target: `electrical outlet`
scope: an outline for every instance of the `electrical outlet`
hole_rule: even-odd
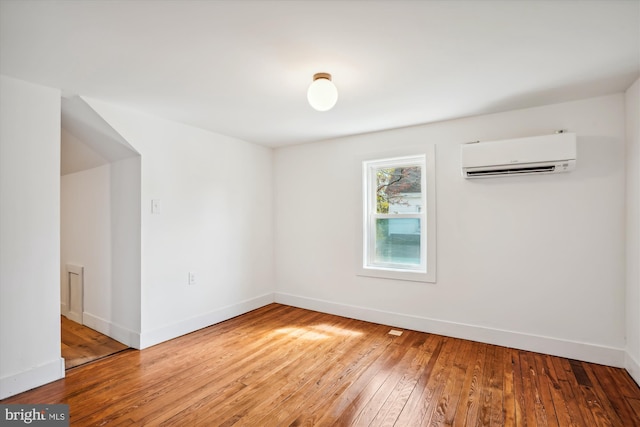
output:
[[[189,272],[188,279],[188,284],[191,285],[195,285],[196,283],[196,274],[193,272]]]

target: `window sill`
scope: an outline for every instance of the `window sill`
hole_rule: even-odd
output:
[[[430,274],[427,272],[395,269],[375,268],[367,268],[361,267],[357,273],[358,276],[390,279],[408,281],[418,282],[435,283],[436,281],[435,274]]]

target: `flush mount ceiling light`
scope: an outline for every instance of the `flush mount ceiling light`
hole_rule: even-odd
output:
[[[331,80],[331,74],[327,73],[316,73],[313,77],[313,81],[308,89],[307,96],[309,104],[315,109],[319,111],[326,111],[331,109],[336,104],[338,97],[337,89]]]

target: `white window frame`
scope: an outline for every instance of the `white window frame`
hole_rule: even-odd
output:
[[[361,192],[362,196],[360,252],[358,275],[364,276],[434,283],[436,279],[436,256],[435,161],[435,146],[420,149],[419,154],[412,153],[408,155],[387,156],[383,155],[370,156],[362,161],[362,179]],[[421,187],[422,191],[421,212],[417,213],[393,213],[381,214],[376,212],[377,203],[376,196],[377,180],[375,170],[381,167],[401,167],[421,166]],[[375,220],[385,218],[416,218],[420,220],[420,263],[413,265],[374,262],[375,248]]]

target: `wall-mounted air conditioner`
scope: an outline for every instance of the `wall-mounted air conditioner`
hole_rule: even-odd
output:
[[[482,142],[465,144],[461,146],[462,175],[466,178],[481,178],[568,172],[574,169],[576,164],[576,137],[574,133],[559,133],[551,135],[541,136],[489,142]]]

